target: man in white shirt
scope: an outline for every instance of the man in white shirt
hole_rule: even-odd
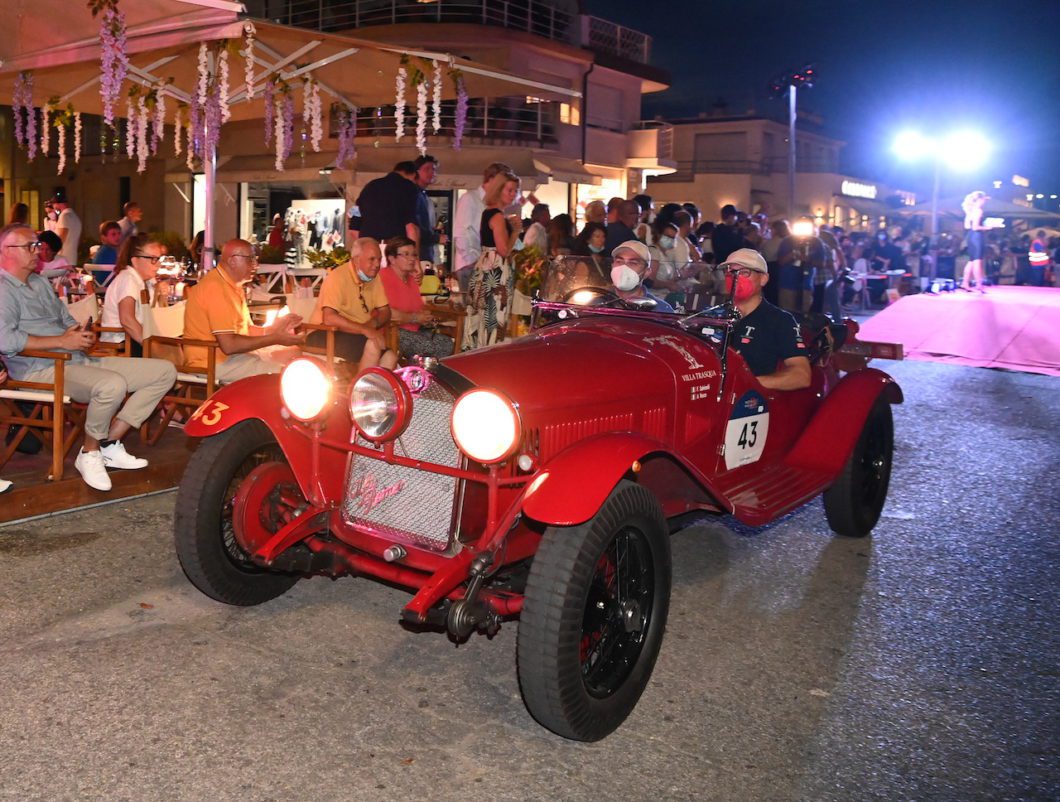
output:
[[[543,254],[549,254],[549,243],[548,226],[551,220],[549,204],[539,203],[534,206],[530,216],[532,221],[522,239],[526,248],[535,247]]]
[[[78,247],[82,229],[82,224],[80,219],[69,205],[64,191],[59,190],[52,199],[55,210],[60,211],[55,231],[63,243],[61,254],[70,265],[78,265]]]
[[[482,215],[485,209],[485,199],[489,185],[498,176],[511,171],[510,167],[503,163],[490,163],[484,171],[482,184],[479,188],[466,192],[457,203],[453,226],[454,252],[453,269],[460,283],[461,291],[466,292],[471,275],[481,253],[481,238],[480,229]]]

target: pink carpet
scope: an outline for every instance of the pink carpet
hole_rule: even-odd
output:
[[[925,294],[906,296],[878,313],[861,325],[859,339],[903,343],[906,358],[954,363],[977,367],[1000,368],[1060,376],[1060,288],[1046,288],[1002,286],[988,288],[985,294],[957,292],[934,295]]]

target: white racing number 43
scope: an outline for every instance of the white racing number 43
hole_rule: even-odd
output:
[[[769,417],[767,402],[761,394],[752,390],[740,397],[734,405],[725,433],[725,467],[729,470],[758,461],[763,454],[768,435]]]

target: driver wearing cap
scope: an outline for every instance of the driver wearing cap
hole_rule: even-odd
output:
[[[638,299],[646,299],[654,301],[655,305],[651,311],[673,313],[674,309],[667,302],[648,293],[643,285],[643,280],[649,272],[651,257],[648,247],[638,240],[629,240],[616,247],[612,252],[612,265],[610,276],[620,298],[625,301],[634,301]]]
[[[763,387],[778,390],[794,390],[808,387],[811,383],[811,368],[798,325],[791,315],[763,299],[762,289],[769,279],[767,265],[763,257],[753,249],[744,248],[733,251],[720,267],[724,269],[729,280],[735,280],[734,301],[740,317],[733,330],[733,346],[740,354]]]

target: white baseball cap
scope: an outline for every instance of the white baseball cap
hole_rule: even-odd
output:
[[[638,240],[629,240],[616,247],[612,252],[612,257],[615,257],[620,250],[626,249],[634,251],[646,264],[650,264],[651,260],[651,255],[647,245]]]

